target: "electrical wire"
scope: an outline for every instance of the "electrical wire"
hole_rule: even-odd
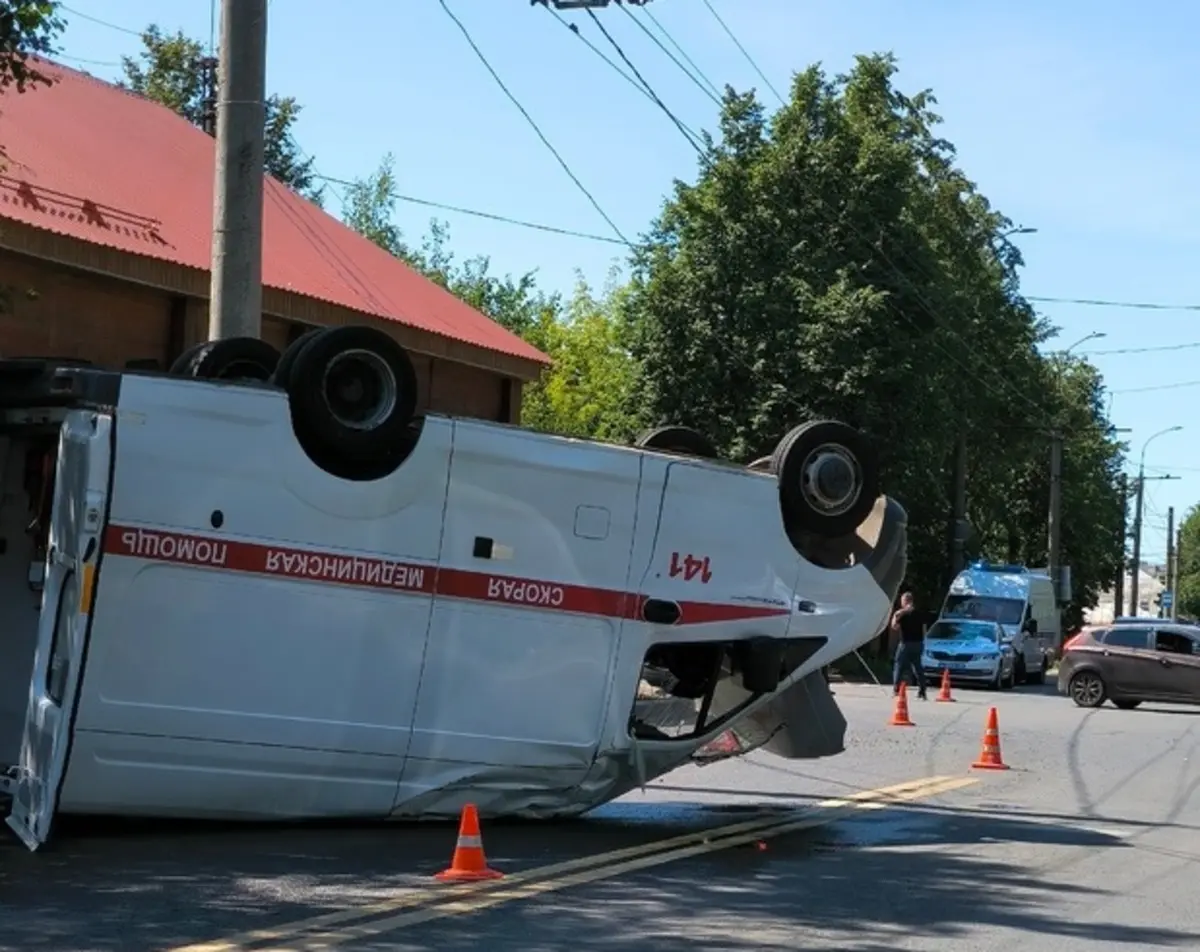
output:
[[[629,247],[633,246],[587,188],[582,183],[567,163],[541,130],[536,122],[516,97],[508,88],[476,43],[469,31],[449,7],[446,0],[437,0],[443,10],[458,28],[477,57],[502,91],[522,115],[538,137],[555,158],[568,176],[621,241]]]
[[[1173,304],[1138,302],[1126,302],[1098,299],[1034,296],[1026,296],[1026,300],[1039,303],[1069,304],[1086,306],[1164,311],[1200,311],[1200,304]]]
[[[1200,342],[1187,342],[1183,343],[1142,347],[1084,351],[1077,352],[1082,356],[1099,356],[1136,354],[1171,351],[1200,348]]]
[[[395,199],[400,202],[418,205],[449,212],[476,217],[505,224],[577,238],[625,246],[624,242],[619,239],[518,219],[503,215],[403,194],[394,194]],[[313,177],[321,181],[352,188],[356,183],[351,181],[314,173]]]
[[[1166,384],[1153,385],[1141,387],[1116,389],[1109,392],[1115,394],[1124,394],[1153,392],[1188,388],[1193,387],[1200,386],[1200,379],[1195,380],[1184,381]]]
[[[692,137],[681,122],[665,104],[645,79],[620,46],[603,25],[590,7],[586,12],[606,39],[641,83],[659,107],[668,117],[701,158],[705,157],[704,150]]]
[[[658,29],[696,73],[707,85],[719,99],[723,94],[722,90],[717,87],[697,65],[686,52],[646,6],[640,7],[643,13]]]
[[[706,86],[704,82],[690,71],[662,42],[658,37],[654,35],[626,5],[621,5],[617,8],[626,14],[637,26],[713,103],[720,107],[722,103],[719,95],[710,90],[711,83]],[[588,8],[587,13],[595,19],[594,11]]]
[[[582,33],[575,24],[570,23],[548,4],[543,7],[563,26],[600,58],[624,80],[649,101],[655,103],[654,98],[637,79],[632,76]],[[690,136],[698,141],[701,137],[685,124],[684,127]]]
[[[130,35],[136,36],[140,38],[143,34],[142,31],[134,30],[115,24],[109,21],[103,20],[75,9],[64,4],[59,6],[63,11],[81,19]]]
[[[705,5],[754,70],[782,105],[786,105],[786,101],[759,67],[753,58],[720,16],[709,0],[703,0]]]

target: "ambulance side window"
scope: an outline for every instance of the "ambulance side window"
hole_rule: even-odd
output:
[[[76,616],[76,607],[79,595],[75,572],[71,570],[61,584],[50,653],[46,689],[47,695],[56,704],[62,703],[70,669],[70,627]]]

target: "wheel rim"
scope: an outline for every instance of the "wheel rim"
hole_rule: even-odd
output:
[[[1076,702],[1086,706],[1093,706],[1099,702],[1103,694],[1103,685],[1099,679],[1090,675],[1083,675],[1075,678],[1072,682],[1071,689],[1073,698]]]
[[[339,424],[353,430],[367,431],[377,428],[394,413],[399,397],[399,385],[391,367],[379,356],[368,350],[356,349],[344,352],[331,360],[323,375],[321,394],[331,414]]]
[[[801,468],[801,492],[807,504],[818,513],[827,516],[840,516],[851,510],[859,500],[863,490],[862,468],[857,456],[845,446],[833,443],[820,445],[807,455]]]

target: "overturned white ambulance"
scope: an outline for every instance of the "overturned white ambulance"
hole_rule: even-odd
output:
[[[367,327],[312,331],[281,355],[259,340],[235,339],[195,347],[167,373],[114,373],[54,361],[0,360],[0,771],[11,808],[8,823],[32,850],[47,839],[56,813],[206,818],[445,817],[472,800],[484,815],[560,816],[582,813],[674,768],[734,729],[733,753],[761,743],[785,756],[820,756],[841,750],[845,725],[819,671],[879,633],[906,566],[905,514],[879,492],[874,464],[856,431],[832,421],[800,426],[782,439],[773,457],[748,467],[721,462],[699,433],[675,427],[654,431],[632,448],[571,440],[474,420],[415,414],[416,380],[409,357],[388,336]]]

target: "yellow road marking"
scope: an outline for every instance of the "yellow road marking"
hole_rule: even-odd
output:
[[[773,837],[826,825],[855,810],[885,808],[888,804],[915,800],[978,783],[976,778],[956,777],[907,791],[883,795],[880,800],[848,798],[828,801],[818,805],[818,811],[790,821],[777,818],[774,825],[719,839],[585,870],[561,878],[545,879],[520,885],[516,889],[508,885],[476,899],[467,898],[438,903],[427,908],[335,930],[307,935],[288,945],[264,947],[254,952],[323,952],[351,941],[373,937],[423,923],[457,915],[472,914],[499,905],[528,899],[572,887],[612,878],[644,869]]]
[[[865,791],[822,802],[790,818],[774,814],[721,827],[710,828],[662,840],[578,858],[509,875],[503,880],[411,894],[201,943],[176,947],[167,952],[244,952],[249,947],[308,934],[304,945],[296,948],[326,948],[357,936],[359,929],[372,928],[371,935],[396,928],[395,919],[407,926],[409,917],[420,916],[419,921],[472,911],[574,885],[580,875],[592,877],[578,881],[586,882],[783,833],[826,824],[852,809],[883,809],[890,802],[903,802],[976,783],[975,778],[937,776]],[[423,906],[431,908],[364,924],[356,929],[317,932],[313,930]],[[315,947],[306,943],[314,939],[335,940]],[[280,952],[284,947],[272,947],[257,952]],[[536,885],[554,887],[525,893]]]

